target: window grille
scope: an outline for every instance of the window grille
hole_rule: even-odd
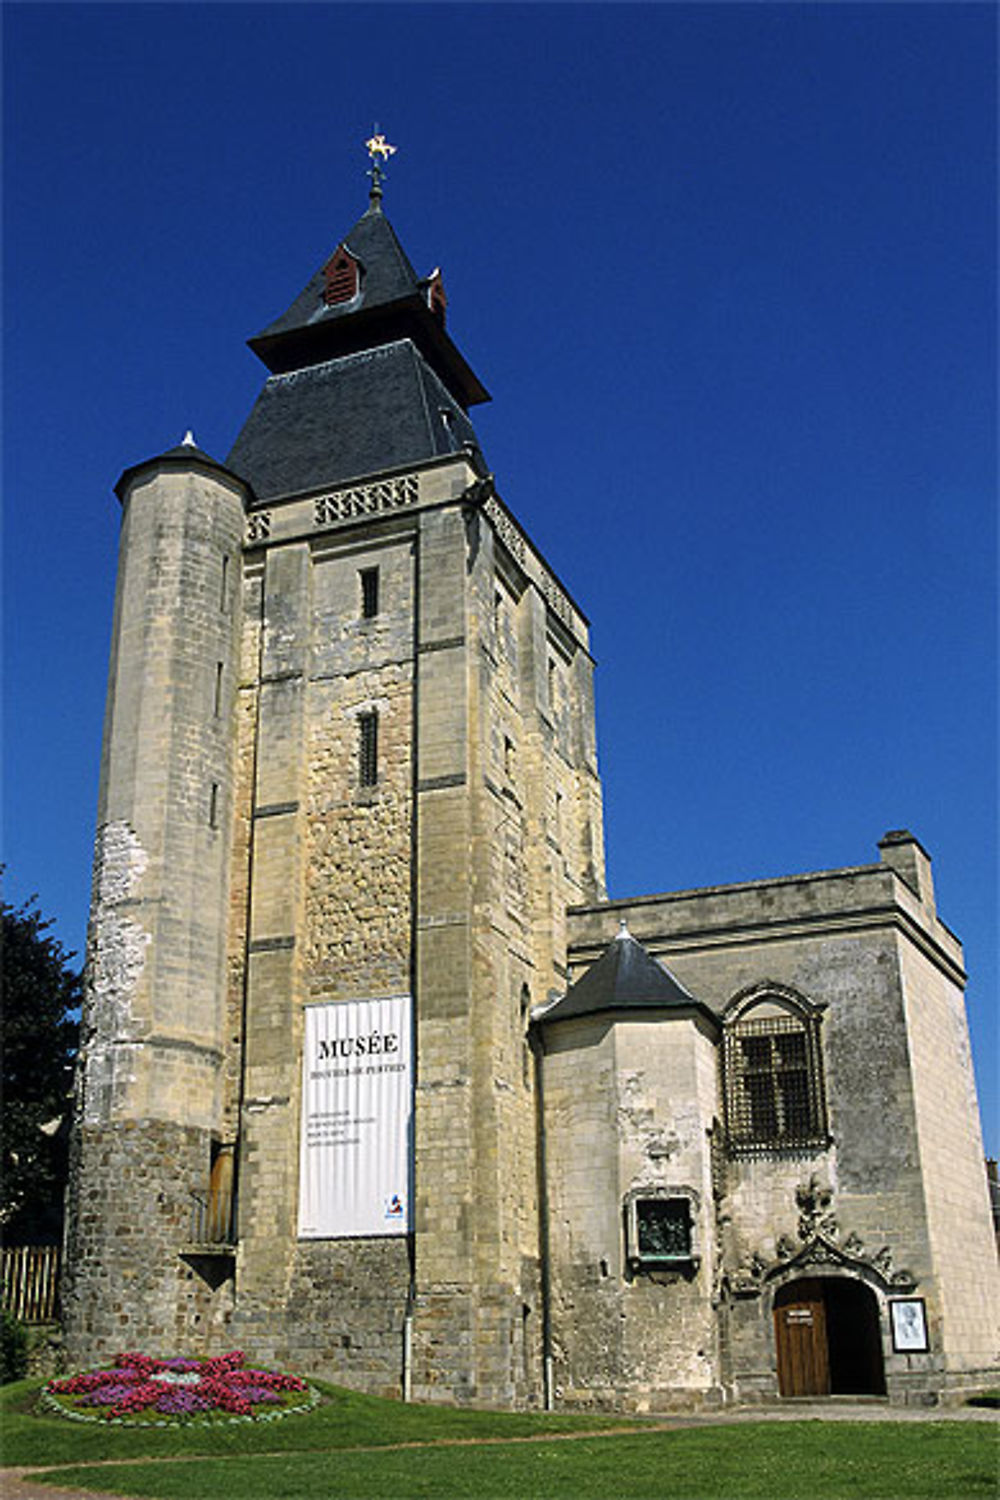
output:
[[[730,1149],[737,1154],[824,1143],[826,1136],[822,1073],[817,1022],[813,1019],[786,1014],[738,1020],[726,1027],[723,1052],[727,1129]]]
[[[372,787],[378,784],[378,716],[375,711],[359,714],[359,779],[361,787]]]
[[[379,568],[360,569],[361,597],[361,609],[362,617],[366,619],[374,618],[379,612]]]

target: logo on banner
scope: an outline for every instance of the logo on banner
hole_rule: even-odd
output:
[[[405,1216],[403,1203],[401,1197],[397,1194],[394,1195],[385,1201],[385,1208],[384,1217],[388,1220],[403,1220]]]

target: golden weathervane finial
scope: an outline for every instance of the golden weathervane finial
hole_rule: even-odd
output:
[[[372,164],[368,173],[372,181],[370,200],[374,205],[382,196],[382,185],[385,176],[384,167],[388,158],[396,152],[397,148],[387,142],[384,134],[380,132],[376,123],[372,137],[365,144]]]

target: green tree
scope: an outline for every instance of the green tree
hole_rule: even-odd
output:
[[[81,1001],[81,976],[69,963],[74,956],[47,932],[53,924],[38,911],[37,897],[32,896],[18,909],[0,900],[2,935],[0,955],[3,989],[1,1030],[3,1099],[0,1117],[0,1226],[7,1243],[40,1243],[58,1241],[61,1232],[71,1105],[72,1068],[80,1031],[77,1015]]]

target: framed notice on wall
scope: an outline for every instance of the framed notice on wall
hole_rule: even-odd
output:
[[[889,1300],[893,1350],[897,1352],[914,1353],[928,1352],[929,1348],[926,1319],[925,1301],[921,1298],[900,1298]]]
[[[312,1004],[305,1008],[298,1237],[304,1239],[402,1235],[411,1228],[412,1134],[413,1077],[410,996]]]

